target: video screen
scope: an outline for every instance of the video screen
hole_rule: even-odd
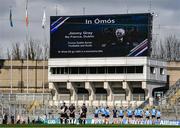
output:
[[[108,15],[95,15],[73,16],[51,16],[50,19],[50,58],[64,58],[85,57],[117,57],[134,56],[132,57],[141,56],[150,56],[150,49],[152,25],[152,15],[149,13],[144,13],[142,14],[130,14]]]

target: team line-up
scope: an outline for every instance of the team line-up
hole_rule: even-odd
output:
[[[161,120],[161,113],[159,109],[157,109],[154,107],[151,109],[143,109],[139,107],[134,109],[133,109],[130,107],[121,107],[119,108],[115,107],[112,109],[110,109],[107,105],[106,107],[100,106],[98,107],[96,107],[93,114],[94,116],[93,123],[96,124],[111,124],[109,123],[118,124],[159,124]],[[82,105],[79,112],[77,114],[76,109],[76,107],[72,103],[68,108],[64,102],[60,109],[60,123],[63,124],[73,124],[77,123],[82,124],[86,124],[88,115],[87,114],[88,109],[85,104]]]

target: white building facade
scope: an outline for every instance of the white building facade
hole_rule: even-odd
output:
[[[105,104],[111,106],[118,105],[123,106],[134,105],[138,105],[147,99],[151,100],[153,97],[153,89],[165,86],[167,79],[166,62],[159,60],[153,59],[146,57],[108,57],[106,58],[100,57],[96,58],[61,58],[49,59],[48,64],[48,74],[49,88],[54,92],[53,99],[53,104],[58,104],[63,102],[72,103],[76,105],[80,105],[84,103],[88,104],[89,106],[93,105],[94,106]]]

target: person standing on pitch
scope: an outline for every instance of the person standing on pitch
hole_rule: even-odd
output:
[[[133,115],[133,112],[131,108],[129,107],[127,110],[128,123],[130,123]]]
[[[145,112],[146,124],[149,124],[150,114],[150,113],[148,109],[148,107]]]
[[[99,111],[100,111],[98,107],[96,107],[94,114],[94,124],[98,124]]]
[[[121,106],[119,112],[119,119],[120,117],[119,121],[120,119],[120,124],[124,123],[123,122],[124,114],[124,112]]]
[[[158,125],[159,124],[160,124],[161,117],[161,113],[159,109],[158,108],[156,115]]]
[[[117,124],[118,123],[117,114],[117,110],[115,106],[114,105],[113,114],[113,124]]]
[[[155,124],[156,112],[156,110],[154,106],[153,109],[151,111],[152,120],[152,124]]]
[[[68,107],[66,105],[64,101],[63,106],[61,106],[60,111],[61,111],[60,115],[61,113],[60,120],[61,124],[66,124],[67,122],[67,111]]]
[[[84,102],[82,107],[81,108],[81,113],[80,114],[81,122],[79,123],[84,124],[86,123],[86,118],[87,108]]]
[[[108,106],[107,108],[106,106],[105,113],[105,122],[103,123],[108,124],[109,124],[110,111]]]
[[[75,108],[74,104],[71,104],[69,107],[69,113],[70,111],[69,115],[69,119],[70,123],[69,121],[70,124],[74,124],[75,120]]]
[[[100,110],[101,114],[101,121],[103,125],[105,121],[105,107],[102,106]]]

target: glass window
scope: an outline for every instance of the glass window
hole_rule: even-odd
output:
[[[78,74],[78,67],[71,67],[71,74]]]
[[[100,74],[106,73],[105,72],[105,67],[98,67],[97,70],[99,71],[96,71]]]
[[[121,67],[116,67],[116,73],[124,73],[124,71],[125,67],[123,66]]]
[[[127,69],[127,73],[135,73],[135,66],[128,66]]]
[[[79,74],[86,74],[86,67],[80,67],[79,70]]]
[[[56,73],[56,69],[55,68],[51,68],[51,73],[54,74]]]
[[[89,73],[92,74],[96,74],[96,67],[90,67],[89,69]]]
[[[116,72],[115,68],[116,69],[115,67],[108,67],[107,70],[108,68],[108,73],[115,73]]]
[[[136,66],[136,73],[143,73],[143,66]]]
[[[60,74],[60,68],[56,68],[56,74]]]
[[[160,75],[164,75],[165,74],[164,69],[165,68],[160,68]]]
[[[155,67],[150,67],[150,72],[151,74],[155,74]]]

